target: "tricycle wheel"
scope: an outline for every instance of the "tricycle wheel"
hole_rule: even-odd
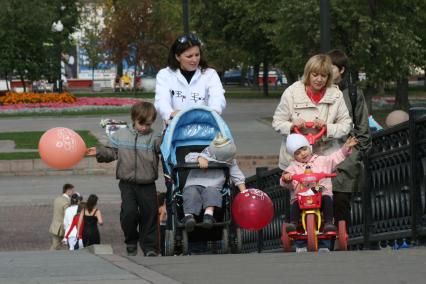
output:
[[[292,241],[288,235],[287,230],[286,232],[287,223],[283,223],[282,228],[282,234],[281,239],[282,245],[284,252],[292,252],[293,250],[292,245]]]
[[[306,218],[307,220],[307,226],[306,224],[307,230],[307,235],[308,247],[308,251],[317,251],[318,249],[317,235],[316,228],[316,224],[315,215],[313,214],[308,214]]]
[[[338,224],[338,237],[337,235],[338,240],[339,250],[342,251],[346,251],[347,249],[347,243],[348,237],[346,229],[346,223],[344,220],[340,220]]]

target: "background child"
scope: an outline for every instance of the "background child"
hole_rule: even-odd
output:
[[[91,156],[96,155],[97,162],[109,162],[117,160],[116,178],[120,180],[119,184],[122,202],[120,216],[121,227],[124,233],[127,252],[128,255],[136,255],[138,240],[145,255],[150,256],[157,256],[158,218],[158,208],[157,195],[155,181],[158,177],[158,166],[161,138],[155,135],[151,127],[156,118],[156,111],[152,103],[146,102],[139,102],[131,107],[131,118],[134,126],[130,128],[122,128],[115,132],[110,138],[110,146],[97,149],[94,147],[87,149],[87,155]]]
[[[71,197],[70,201],[70,205],[65,211],[64,221],[64,225],[65,233],[67,234],[70,228],[74,218],[77,213],[79,204],[82,200],[82,196],[77,192],[75,192]],[[68,239],[72,238],[76,238],[77,231],[77,227],[76,227],[71,231],[70,231]],[[69,245],[69,249],[73,251],[73,247]],[[75,241],[73,240],[72,242],[74,246]]]
[[[84,247],[83,243],[82,236],[84,229],[84,222],[79,220],[81,220],[81,213],[83,209],[84,207],[85,209],[85,203],[81,202],[77,207],[76,214],[75,214],[63,240],[63,243],[67,243],[69,247],[69,250],[75,250],[80,249]],[[80,222],[80,227],[79,225]]]
[[[340,164],[351,152],[352,147],[357,144],[357,139],[353,137],[348,139],[341,149],[327,156],[319,156],[312,153],[311,146],[305,136],[298,134],[290,134],[287,138],[286,145],[287,151],[294,159],[288,167],[284,171],[280,180],[281,187],[291,183],[291,199],[290,222],[287,226],[287,232],[296,231],[300,218],[300,209],[297,201],[296,194],[300,189],[298,181],[292,181],[292,175],[304,173],[307,166],[311,168],[312,172],[321,172],[330,173],[334,171],[338,164]],[[332,186],[330,178],[326,178],[321,180],[319,184],[323,187],[322,194],[322,209],[324,217],[324,232],[336,231],[336,227],[333,223],[333,211]]]
[[[193,215],[198,215],[204,207],[203,228],[210,229],[215,221],[213,215],[214,207],[222,207],[222,195],[220,191],[225,183],[225,175],[223,169],[211,169],[207,170],[209,161],[230,164],[230,177],[232,182],[242,191],[246,189],[245,184],[245,177],[239,168],[235,159],[236,147],[234,143],[229,139],[224,137],[219,133],[211,143],[211,144],[200,153],[189,153],[185,158],[185,163],[198,162],[201,169],[194,169],[189,172],[183,192],[183,196],[184,222],[187,232],[193,231],[196,223]]]

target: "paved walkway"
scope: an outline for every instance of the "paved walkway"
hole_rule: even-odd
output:
[[[138,256],[129,258],[125,257],[121,230],[119,224],[120,197],[117,188],[117,182],[112,175],[96,175],[64,176],[59,174],[52,176],[1,176],[0,184],[0,283],[71,283],[75,284],[90,283],[272,283],[387,283],[423,283],[426,276],[424,269],[426,254],[426,249],[422,248],[397,251],[374,251],[321,254],[308,253],[299,255],[278,252],[260,254],[184,256],[149,258]],[[64,251],[48,252],[50,240],[48,229],[52,212],[51,203],[54,197],[58,195],[61,185],[67,182],[75,184],[77,190],[87,197],[91,192],[99,195],[99,206],[105,218],[105,223],[101,230],[102,243],[111,245],[115,254],[108,255],[95,255],[85,251],[72,252]],[[227,109],[223,116],[231,127],[240,155],[277,155],[281,139],[272,129],[269,123],[263,123],[262,118],[271,116],[279,100],[229,100]],[[90,130],[100,137],[105,137],[103,130],[99,125],[101,117],[73,117],[55,118],[38,117],[26,118],[0,119],[0,132],[39,130],[46,130],[52,127],[62,126],[74,129]],[[113,116],[109,118],[128,120],[128,116]],[[158,120],[154,127],[160,129],[161,125]]]
[[[424,269],[426,254],[426,248],[416,248],[396,251],[385,250],[379,251],[369,251],[322,253],[306,253],[300,254],[279,252],[258,254],[183,256],[148,258],[139,256],[133,257],[125,257],[118,255],[94,255],[86,251],[71,252],[65,251],[0,252],[0,283],[4,284],[21,283],[67,283],[72,284],[95,283],[109,284],[116,283],[126,284],[141,283],[169,284],[180,283],[195,284],[202,283],[223,284],[227,283],[264,284],[275,283],[298,284],[310,283],[351,284],[424,284],[426,273]]]

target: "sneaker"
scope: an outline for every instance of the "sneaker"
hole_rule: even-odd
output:
[[[307,252],[307,248],[305,247],[296,247],[296,253],[303,253]]]
[[[288,223],[286,226],[286,232],[288,233],[293,232],[297,230],[297,225],[293,223]]]
[[[203,218],[203,223],[202,227],[206,229],[211,229],[213,227],[213,223],[215,223],[216,222],[213,216],[209,214],[205,214]]]
[[[337,230],[337,228],[334,224],[330,223],[326,223],[324,226],[324,232],[336,232]]]
[[[321,248],[317,251],[320,253],[327,253],[331,251],[327,248]]]
[[[193,216],[194,215],[188,215],[184,217],[183,222],[185,226],[186,231],[188,232],[192,232],[194,230],[196,222]]]
[[[157,255],[158,254],[154,251],[149,251],[144,255],[147,257],[156,257]]]
[[[127,255],[130,256],[136,256],[137,254],[137,245],[127,245],[126,249],[127,251]]]

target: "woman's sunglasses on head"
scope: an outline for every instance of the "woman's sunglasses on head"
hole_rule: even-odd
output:
[[[199,45],[201,45],[201,41],[200,40],[197,36],[193,34],[188,34],[190,35],[183,35],[179,37],[178,37],[177,41],[181,44],[189,43]]]

